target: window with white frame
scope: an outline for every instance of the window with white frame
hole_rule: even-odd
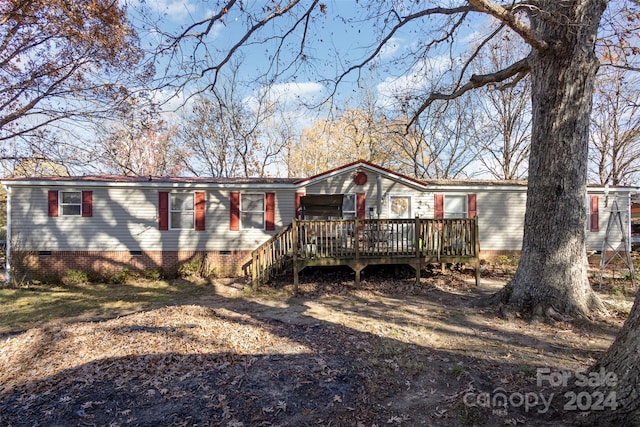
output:
[[[261,193],[243,193],[240,198],[240,223],[241,229],[265,229],[265,195]]]
[[[405,195],[389,195],[389,218],[393,219],[406,218],[411,218],[411,196]]]
[[[468,195],[452,195],[446,194],[444,197],[444,218],[468,218]]]
[[[170,229],[194,229],[194,193],[170,193]]]
[[[343,219],[356,219],[356,195],[353,193],[343,194],[342,215]]]
[[[62,216],[80,216],[82,212],[82,191],[59,191],[60,199],[60,212]]]

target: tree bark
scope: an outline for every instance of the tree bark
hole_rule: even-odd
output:
[[[586,187],[588,156],[588,132],[595,76],[599,63],[594,50],[596,35],[601,16],[607,1],[597,0],[554,1],[541,1],[540,11],[530,15],[534,35],[546,42],[548,46],[545,50],[533,50],[529,58],[532,86],[532,129],[527,198],[522,254],[515,276],[501,296],[506,303],[506,311],[515,311],[537,317],[585,317],[595,309],[601,309],[602,305],[588,283],[585,239],[586,227]]]
[[[597,408],[591,411],[591,417],[584,421],[592,425],[611,426],[640,426],[640,333],[640,300],[637,298],[627,320],[612,345],[601,359],[585,375],[591,380],[585,385],[577,386],[573,383],[573,390],[577,395],[587,393],[591,398],[592,404],[597,403],[595,398],[604,397],[607,404],[604,408]]]

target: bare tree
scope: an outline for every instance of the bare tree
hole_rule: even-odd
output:
[[[478,130],[478,144],[482,149],[479,159],[487,172],[497,179],[511,180],[525,178],[527,174],[527,165],[529,154],[531,130],[531,87],[528,78],[523,78],[508,84],[493,84],[487,86],[477,93],[477,99],[482,116],[474,122],[480,123]],[[493,70],[502,68],[526,54],[522,46],[511,42],[516,36],[509,30],[501,37],[492,42],[489,47],[480,58],[480,62],[476,66],[477,72],[483,74]]]
[[[472,98],[467,95],[450,101],[448,104],[434,104],[424,111],[420,117],[415,119],[408,132],[404,128],[403,137],[399,146],[406,169],[412,171],[411,175],[421,179],[458,179],[470,177],[474,172],[470,171],[470,167],[477,157],[478,151],[475,138],[475,109]]]
[[[290,149],[289,168],[293,175],[307,176],[316,174],[341,165],[348,162],[364,159],[389,168],[395,162],[399,161],[392,151],[399,133],[390,131],[391,124],[383,114],[375,108],[373,98],[368,98],[359,106],[346,109],[336,116],[326,119],[316,120],[313,124],[304,129],[298,143]]]
[[[461,41],[461,29],[470,26],[477,28],[477,42],[466,56],[451,59],[441,78],[432,80],[435,86],[418,88],[412,95],[413,124],[434,102],[455,99],[474,89],[493,84],[514,84],[529,74],[532,86],[532,131],[527,206],[521,264],[505,296],[509,309],[542,316],[560,313],[582,316],[603,307],[588,284],[586,267],[584,193],[586,189],[589,114],[595,74],[599,63],[594,49],[601,17],[608,3],[604,0],[538,1],[535,6],[519,3],[505,7],[488,0],[471,0],[445,7],[421,8],[420,4],[375,3],[365,6],[359,20],[370,17],[373,27],[381,31],[378,40],[370,47],[370,53],[355,61],[343,60],[344,67],[332,81],[335,89],[350,75],[369,67],[381,65],[380,52],[397,33],[414,31],[424,42],[412,44],[393,65],[410,66],[407,70],[416,75],[428,65],[429,55],[448,49],[466,47]],[[232,57],[254,42],[259,42],[270,59],[259,78],[269,82],[297,73],[295,63],[309,61],[306,49],[310,32],[318,22],[315,13],[326,14],[327,6],[316,1],[309,3],[293,1],[255,10],[232,1],[223,5],[211,16],[187,26],[167,47],[169,51],[190,46],[195,50],[192,58],[205,53],[210,56],[206,68],[197,62],[189,62],[182,67],[201,75],[209,74],[214,88],[223,67],[228,66]],[[513,43],[526,43],[531,53],[487,74],[471,74],[472,66],[484,49],[508,29],[519,37]],[[247,26],[245,34],[228,49],[219,54],[207,49],[205,38],[215,23],[236,16],[242,17]],[[285,31],[267,36],[260,32],[267,24],[274,25],[277,21]],[[286,57],[286,48],[295,50],[293,56]],[[548,253],[554,253],[557,258],[551,259]]]
[[[249,97],[241,97],[239,90],[241,86],[237,79],[237,72],[234,71],[224,85],[220,84],[207,93],[202,92],[193,99],[190,113],[184,117],[181,133],[181,137],[192,156],[185,157],[185,166],[196,175],[207,174],[226,177],[239,176],[265,176],[269,174],[269,168],[279,159],[284,148],[290,141],[289,129],[278,108],[278,104],[270,100],[268,91],[261,91]]]
[[[108,136],[101,138],[99,142],[102,152],[100,159],[108,172],[129,176],[178,176],[184,171],[183,160],[186,154],[183,149],[176,144],[176,126],[171,126],[161,119],[153,119],[149,121],[132,121],[114,125],[110,127]]]
[[[185,162],[185,167],[196,175],[207,175],[219,177],[230,177],[244,175],[241,157],[241,153],[238,149],[238,141],[246,131],[236,128],[243,125],[242,113],[240,108],[236,108],[227,103],[221,102],[221,97],[206,97],[200,94],[193,102],[190,114],[184,118],[181,130],[181,138],[191,155]],[[243,143],[248,143],[245,139]]]
[[[603,69],[596,83],[596,90],[594,96],[594,105],[591,117],[590,148],[590,155],[592,174],[601,184],[608,184],[616,185],[637,183],[640,178],[640,105],[638,101],[640,94],[640,80],[628,70],[615,69]]]
[[[68,159],[65,155],[53,159],[57,150],[66,151],[62,139],[55,133],[65,126],[79,127],[79,122],[92,117],[107,118],[130,93],[128,86],[149,75],[145,72],[134,74],[142,57],[136,33],[128,22],[126,9],[119,1],[103,0],[74,1],[52,0],[9,0],[0,3],[0,158],[18,162],[24,158],[60,161]]]

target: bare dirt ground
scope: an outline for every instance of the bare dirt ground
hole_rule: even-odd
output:
[[[261,289],[256,295],[247,291],[240,282],[218,280],[211,287],[211,293],[195,301],[176,301],[176,305],[104,320],[66,319],[0,338],[0,425],[21,426],[129,425],[148,426],[437,426],[570,425],[581,418],[574,413],[546,411],[543,403],[532,396],[563,398],[561,389],[536,384],[537,368],[548,368],[551,372],[587,368],[609,346],[630,307],[630,298],[612,298],[610,293],[602,295],[619,306],[608,318],[579,323],[530,323],[520,320],[505,321],[496,316],[493,308],[478,305],[481,299],[501,288],[505,278],[489,275],[475,288],[471,275],[461,273],[433,274],[416,287],[414,277],[398,269],[367,276],[359,288],[354,287],[351,276],[344,272],[310,271],[302,282],[299,295],[293,296],[291,283],[284,281]],[[506,407],[482,397],[495,397],[499,392],[512,399]]]

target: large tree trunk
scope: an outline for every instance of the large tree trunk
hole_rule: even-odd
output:
[[[591,414],[592,418],[585,421],[593,425],[608,426],[640,426],[640,332],[640,299],[636,298],[634,305],[628,318],[612,345],[598,363],[585,375],[590,381],[583,381],[579,387],[573,382],[573,391],[575,395],[582,397],[582,404],[591,402]]]
[[[507,311],[515,311],[534,316],[586,316],[595,308],[601,308],[601,303],[588,284],[585,241],[586,223],[586,186],[588,155],[588,133],[594,81],[599,62],[595,55],[594,46],[598,25],[607,1],[597,0],[565,1],[550,0],[541,2],[540,12],[530,15],[534,34],[548,43],[548,49],[541,51],[534,50],[529,59],[532,83],[532,129],[527,200],[522,254],[515,276],[503,293]]]

